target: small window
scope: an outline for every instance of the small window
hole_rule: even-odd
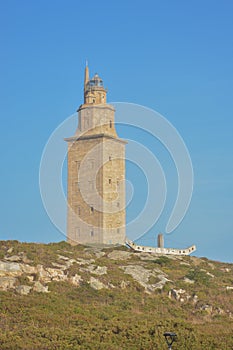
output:
[[[92,229],[90,233],[91,237],[95,236],[94,235],[94,231]]]
[[[109,184],[112,184],[112,181],[110,177],[109,180]]]
[[[95,103],[95,99],[93,99],[93,103]]]
[[[109,161],[113,160],[112,159],[111,155],[110,157],[109,155]]]
[[[92,205],[90,208],[90,212],[93,213],[94,211],[94,207]]]
[[[81,213],[81,209],[79,205],[77,209],[77,214],[80,215]]]
[[[112,127],[112,121],[110,119],[109,125],[111,129]]]

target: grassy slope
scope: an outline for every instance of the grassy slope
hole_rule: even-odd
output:
[[[93,251],[84,247],[71,247],[64,242],[46,245],[20,243],[13,241],[1,242],[0,251],[1,260],[9,247],[14,247],[13,254],[24,251],[34,265],[41,264],[45,266],[52,266],[51,262],[59,262],[58,254],[74,258],[95,259],[96,265],[108,267],[108,274],[97,278],[106,284],[111,283],[115,288],[95,290],[88,285],[89,274],[80,271],[80,266],[74,264],[69,271],[70,275],[77,273],[82,274],[83,282],[78,288],[66,282],[53,282],[49,284],[50,293],[46,294],[32,292],[26,296],[19,295],[12,291],[0,292],[0,349],[20,350],[73,349],[167,349],[163,336],[163,331],[173,331],[177,333],[178,339],[172,349],[201,349],[228,350],[233,349],[233,319],[227,314],[217,314],[211,315],[207,312],[200,309],[199,305],[209,304],[216,308],[233,311],[233,290],[226,291],[226,286],[233,285],[233,265],[189,257],[185,257],[180,260],[172,260],[165,257],[152,260],[139,260],[139,254],[134,254],[128,261],[110,260],[106,255],[97,259]],[[164,271],[172,282],[167,283],[162,291],[158,290],[151,294],[147,294],[142,287],[122,270],[118,266],[127,264],[139,264],[149,269],[158,268]],[[172,288],[183,288],[191,295],[198,294],[199,300],[196,306],[191,302],[181,303],[173,299],[168,299],[168,291]],[[130,282],[126,289],[119,288],[122,280],[126,280]],[[195,284],[188,284],[183,281],[185,276],[195,280]],[[215,278],[208,276],[205,271],[209,271]],[[224,273],[225,267],[232,270]],[[125,250],[122,246],[116,249]],[[107,249],[107,253],[114,249]]]

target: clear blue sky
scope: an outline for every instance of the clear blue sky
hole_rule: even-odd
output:
[[[83,73],[86,57],[92,73],[98,72],[109,89],[108,100],[138,103],[156,110],[167,118],[181,134],[189,150],[193,163],[195,179],[193,197],[188,213],[176,232],[166,238],[168,245],[184,245],[195,243],[198,248],[196,255],[224,261],[233,262],[233,95],[233,2],[229,0],[217,1],[213,0],[141,1],[65,1],[16,1],[10,0],[0,2],[0,56],[1,133],[0,230],[0,239],[11,239],[46,242],[64,240],[63,236],[53,227],[43,207],[40,196],[38,178],[40,159],[45,144],[52,131],[82,103],[83,83]],[[154,233],[163,228],[154,226]]]

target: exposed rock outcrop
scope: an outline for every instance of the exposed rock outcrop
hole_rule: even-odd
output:
[[[41,292],[44,293],[48,292],[48,286],[46,285],[52,281],[67,281],[71,283],[76,286],[78,286],[82,280],[80,276],[76,274],[75,276],[68,276],[68,269],[74,262],[79,263],[81,262],[71,259],[67,258],[68,260],[65,259],[65,265],[61,264],[53,263],[57,268],[45,267],[40,264],[33,266],[28,264],[15,262],[16,261],[20,261],[15,257],[6,261],[0,261],[0,289],[5,291],[11,289],[15,289],[18,294],[27,295],[31,291]],[[19,285],[18,278],[22,276],[25,276],[29,283],[33,283],[33,286],[23,285]],[[96,272],[93,265],[92,269],[95,274],[101,274],[106,273],[106,269],[101,267],[97,267]],[[85,264],[90,264],[90,261],[86,262],[85,260]]]
[[[16,292],[22,295],[28,295],[32,289],[32,287],[27,285],[20,285],[15,288]]]
[[[144,287],[146,292],[150,293],[155,291],[157,289],[162,289],[165,284],[165,283],[169,281],[166,276],[161,270],[157,269],[149,270],[140,265],[128,265],[126,266],[121,266],[125,273],[131,275],[140,285]],[[149,282],[154,279],[158,282],[154,283]]]
[[[15,277],[0,277],[0,290],[7,291],[9,289],[11,289],[15,287],[17,280]]]
[[[177,290],[175,289],[171,289],[168,294],[169,298],[171,299],[173,298],[178,301],[182,303],[189,301],[191,299],[191,295],[190,295],[185,291],[187,290],[181,289]]]
[[[93,264],[88,265],[86,268],[80,268],[80,271],[83,272],[88,272],[92,274],[98,275],[102,275],[107,274],[107,267],[105,266],[97,266]]]
[[[103,283],[97,279],[93,277],[91,277],[89,283],[92,288],[96,290],[100,290],[104,288],[107,289],[108,289],[108,286]]]

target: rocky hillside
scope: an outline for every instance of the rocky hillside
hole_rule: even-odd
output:
[[[136,253],[124,247],[112,248],[87,247],[81,246],[72,247],[64,242],[45,245],[22,243],[15,241],[0,241],[0,350],[16,350],[77,349],[167,349],[163,335],[165,331],[177,332],[177,340],[172,349],[222,349],[233,349],[233,265],[211,261],[205,258],[164,256],[152,255],[148,253]]]

